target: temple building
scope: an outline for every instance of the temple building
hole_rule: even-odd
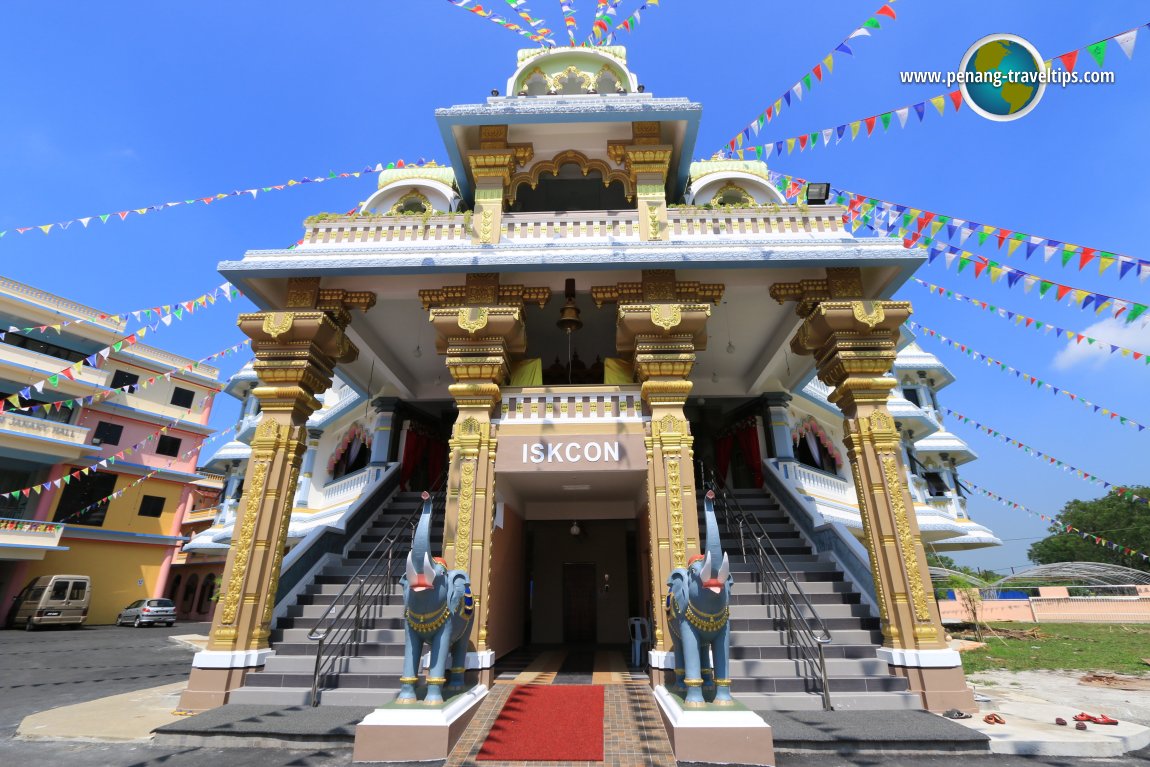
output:
[[[169,595],[169,576],[183,542],[182,521],[195,507],[215,505],[212,481],[196,472],[200,444],[213,432],[207,424],[219,385],[217,369],[139,342],[134,332],[127,343],[129,316],[116,316],[5,278],[0,285],[0,361],[0,543],[0,601],[6,613],[15,596],[34,576],[60,574],[88,575],[92,580],[88,624],[113,623],[120,610],[136,599]]]
[[[251,251],[218,267],[260,310],[238,317],[257,359],[229,388],[246,399],[240,437],[214,458],[227,476],[220,519],[188,544],[189,553],[229,545],[208,648],[197,655],[181,709],[201,710],[229,703],[386,705],[400,689],[405,626],[435,627],[435,615],[405,614],[398,587],[424,488],[434,512],[430,546],[447,568],[468,574],[469,645],[464,668],[478,702],[512,652],[539,647],[610,647],[629,643],[632,618],[650,630],[642,658],[680,760],[737,762],[767,757],[743,738],[748,712],[761,727],[774,710],[822,708],[974,708],[958,657],[945,643],[923,550],[995,545],[991,531],[969,520],[955,466],[975,456],[940,424],[933,393],[951,378],[903,329],[912,306],[890,298],[924,259],[890,240],[855,238],[843,225],[844,211],[815,190],[783,188],[764,162],[719,158],[693,162],[702,105],[646,92],[619,47],[521,51],[503,94],[435,112],[450,163],[386,168],[375,191],[354,214],[313,215],[296,249]],[[730,557],[730,606],[699,624],[730,627],[729,675],[685,682],[730,689],[742,713],[689,727],[666,687],[677,673],[665,600],[669,579],[707,546]],[[407,709],[398,720],[382,708],[360,726],[355,758],[435,758]],[[700,759],[699,739],[730,744],[731,752]],[[709,490],[718,520],[709,536],[701,513]],[[475,713],[463,699],[444,710],[459,718]]]

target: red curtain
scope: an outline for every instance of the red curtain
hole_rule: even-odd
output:
[[[725,484],[730,464],[731,455],[733,448],[733,437],[730,433],[720,436],[715,442],[715,455],[716,471],[720,482]]]
[[[429,440],[427,436],[413,429],[409,429],[406,437],[401,465],[400,485],[402,490],[407,490],[409,482],[417,467],[426,454]]]
[[[763,483],[762,462],[757,429],[754,421],[750,421],[736,433],[747,467],[751,471],[756,488],[762,487]]]
[[[431,441],[428,454],[429,483],[434,483],[439,479],[440,475],[444,468],[447,456],[447,443],[440,439],[435,439]]]

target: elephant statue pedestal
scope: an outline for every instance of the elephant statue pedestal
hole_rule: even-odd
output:
[[[352,762],[416,762],[446,759],[473,718],[489,691],[485,685],[478,685],[451,697],[442,706],[407,705],[392,703],[371,713],[356,727]]]
[[[775,765],[772,729],[759,715],[737,703],[720,707],[706,704],[701,707],[688,705],[678,696],[671,693],[662,685],[658,685],[654,692],[675,758],[681,762],[693,762],[756,765]]]

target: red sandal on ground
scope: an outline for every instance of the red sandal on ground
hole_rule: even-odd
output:
[[[1100,715],[1092,718],[1091,721],[1096,724],[1107,725],[1117,725],[1119,721],[1104,714]]]
[[[1005,719],[996,713],[990,713],[984,717],[984,722],[991,724],[1006,724]]]
[[[1074,720],[1078,722],[1093,722],[1094,718],[1093,716],[1084,712],[1081,712],[1073,717]]]

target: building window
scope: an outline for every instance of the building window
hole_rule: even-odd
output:
[[[86,357],[83,353],[38,339],[20,334],[9,332],[1,339],[5,344],[65,360],[72,363],[84,360],[84,364],[87,365]]]
[[[93,444],[112,445],[119,445],[122,436],[123,426],[118,424],[100,421],[97,426],[93,438]]]
[[[108,496],[114,491],[117,474],[97,472],[80,476],[64,486],[58,504],[54,521],[61,523],[102,527],[110,500]]]
[[[945,496],[949,493],[949,489],[939,472],[931,471],[926,471],[923,477],[928,486],[929,493],[931,497],[941,497]]]
[[[122,370],[116,370],[113,376],[111,384],[111,389],[122,389],[125,387],[132,387],[128,390],[133,393],[139,380],[139,375]]]
[[[158,438],[155,454],[175,457],[180,454],[181,439],[165,435]]]
[[[165,502],[165,498],[158,496],[144,495],[139,508],[138,515],[144,517],[150,517],[157,518],[162,515]]]
[[[194,400],[194,391],[180,387],[175,387],[171,399],[171,404],[184,408],[191,408]]]
[[[914,388],[904,387],[902,393],[904,398],[916,406],[921,407],[919,392]]]
[[[842,464],[842,458],[830,437],[813,417],[809,416],[799,423],[792,433],[795,457],[801,463],[810,467],[837,474]]]

